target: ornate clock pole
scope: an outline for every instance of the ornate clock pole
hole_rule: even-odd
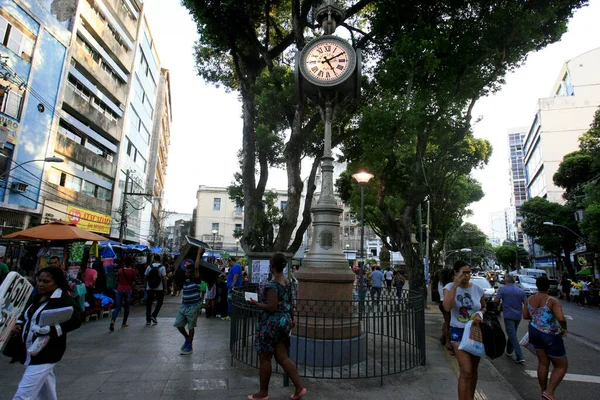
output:
[[[320,196],[316,204],[312,207],[313,241],[300,269],[296,275],[299,281],[298,298],[303,299],[337,301],[345,301],[341,310],[337,310],[337,318],[329,316],[327,308],[332,304],[312,305],[309,311],[327,320],[325,329],[320,321],[318,326],[311,326],[311,321],[306,321],[296,331],[304,337],[294,336],[292,340],[302,340],[301,347],[314,348],[326,342],[335,349],[337,340],[345,339],[336,352],[346,353],[342,346],[353,346],[350,337],[360,341],[360,331],[358,322],[348,323],[352,318],[342,317],[352,315],[352,288],[355,276],[349,267],[340,243],[340,216],[343,211],[338,205],[334,195],[333,174],[333,160],[331,148],[332,125],[335,114],[342,108],[358,98],[360,75],[360,57],[349,43],[338,37],[332,35],[344,16],[342,10],[332,1],[326,1],[315,13],[316,19],[321,25],[325,34],[307,43],[296,59],[297,87],[301,102],[304,98],[320,108],[324,123],[324,151],[321,160],[322,184]],[[355,357],[359,353],[355,348]]]

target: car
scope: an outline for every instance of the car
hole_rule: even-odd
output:
[[[549,295],[559,295],[559,284],[558,280],[553,279],[549,279],[549,282],[550,286],[548,292]]]
[[[484,292],[484,296],[486,301],[486,307],[488,311],[492,312],[496,311],[495,304],[494,302],[495,298],[496,291],[489,282],[486,278],[480,277],[471,277],[470,282],[482,288]]]
[[[515,286],[520,288],[524,291],[527,296],[530,296],[539,293],[536,285],[536,278],[532,276],[522,275],[515,275]]]

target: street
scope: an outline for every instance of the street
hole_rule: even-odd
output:
[[[568,353],[569,363],[568,373],[556,392],[559,399],[587,399],[598,398],[598,392],[600,388],[600,345],[600,310],[596,308],[582,307],[564,300],[560,300],[567,320],[569,334],[565,339],[565,345]],[[537,360],[535,356],[525,350],[526,365],[516,365],[511,358],[504,356],[492,361],[494,365],[506,379],[524,399],[538,399],[540,395],[536,374]],[[519,339],[527,332],[527,321],[522,321],[519,327]]]

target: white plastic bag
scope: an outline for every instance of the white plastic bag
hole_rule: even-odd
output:
[[[472,321],[468,321],[465,326],[463,336],[458,348],[460,350],[462,350],[479,357],[486,357],[485,349],[482,338],[481,328],[477,325],[473,326]]]
[[[520,345],[535,355],[536,353],[534,346],[529,342],[529,333],[527,332],[521,339],[519,342]]]

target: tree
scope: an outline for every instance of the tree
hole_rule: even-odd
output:
[[[310,208],[315,188],[314,182],[322,149],[315,129],[320,121],[320,113],[295,98],[295,81],[293,71],[293,47],[300,49],[304,46],[306,30],[317,28],[307,19],[311,7],[319,4],[321,0],[266,0],[244,1],[206,0],[181,0],[197,23],[199,36],[196,46],[196,61],[199,75],[211,83],[239,92],[242,102],[243,125],[240,158],[240,171],[230,189],[231,196],[244,205],[244,229],[240,244],[247,251],[295,251],[302,242],[303,235],[311,221]],[[279,222],[278,235],[271,240],[263,241],[269,232],[259,220],[264,220],[263,200],[268,179],[268,169],[274,166],[285,167],[288,179],[288,204]],[[302,211],[302,222],[298,225],[303,185],[300,163],[306,156],[315,158],[307,182],[305,207]],[[346,21],[352,21],[372,0],[344,1]],[[285,130],[289,130],[289,139],[284,143]]]
[[[373,84],[364,99],[358,132],[344,144],[343,150],[350,172],[365,167],[377,177],[368,191],[374,191],[375,202],[369,205],[368,222],[391,250],[401,251],[417,284],[424,283],[422,263],[410,237],[418,230],[416,218],[417,211],[427,197],[444,201],[445,195],[436,197],[436,193],[447,193],[457,180],[486,163],[491,150],[488,143],[473,138],[470,129],[472,108],[479,97],[499,90],[505,74],[521,65],[530,51],[537,50],[559,39],[566,29],[566,23],[574,10],[584,5],[586,1],[543,2],[441,1],[431,2],[387,0],[374,3],[371,19],[372,27],[371,36],[376,38],[369,46],[369,57],[379,60],[372,68]],[[439,222],[432,220],[432,227]]]
[[[455,249],[468,248],[472,249],[485,246],[487,241],[486,236],[475,224],[469,223],[465,223],[452,233],[447,242],[448,249]]]
[[[525,234],[531,237],[535,238],[536,244],[540,245],[547,251],[562,260],[569,274],[574,278],[575,272],[571,259],[571,253],[576,249],[580,236],[580,232],[574,217],[574,210],[568,205],[563,205],[558,203],[554,203],[542,198],[537,197],[527,201],[521,205],[520,211],[525,217],[522,227]],[[551,222],[565,227],[545,225],[544,222]]]
[[[520,266],[526,268],[530,266],[530,262],[529,253],[523,248],[518,246],[513,243],[504,242],[504,244],[494,249],[495,254],[497,262],[505,269],[509,272],[513,270],[517,269],[517,259]]]

